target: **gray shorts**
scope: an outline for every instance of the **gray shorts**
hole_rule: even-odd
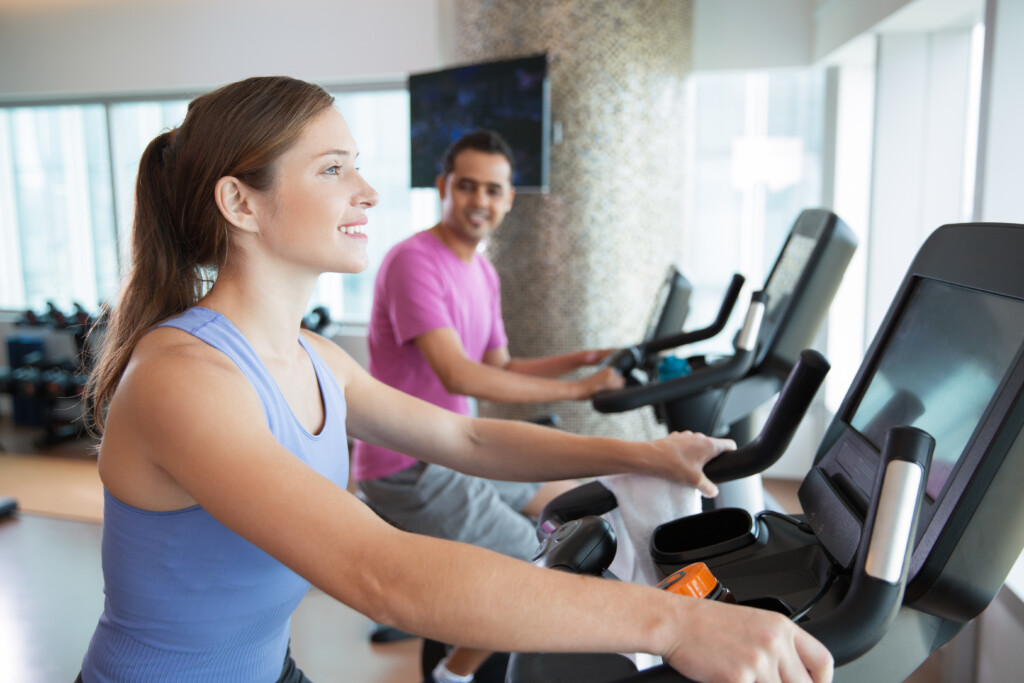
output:
[[[529,560],[538,546],[534,523],[521,512],[543,484],[497,481],[467,475],[439,465],[420,463],[390,476],[359,482],[359,487],[373,507],[390,522],[407,531],[472,544],[525,560]]]

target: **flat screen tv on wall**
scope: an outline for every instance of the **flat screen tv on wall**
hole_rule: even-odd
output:
[[[409,78],[411,133],[411,187],[434,187],[444,152],[449,145],[465,133],[485,128],[497,131],[508,141],[514,152],[516,168],[513,183],[517,190],[546,191],[548,186],[550,122],[550,95],[547,54],[467,65],[435,72],[412,74]]]

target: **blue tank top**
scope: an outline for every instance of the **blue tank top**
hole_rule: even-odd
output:
[[[222,525],[199,506],[168,512],[147,511],[124,504],[105,491],[102,549],[105,606],[82,666],[83,682],[161,681],[273,683],[280,676],[288,642],[291,616],[310,585],[286,566]],[[285,448],[343,489],[348,480],[345,398],[331,371],[300,335],[299,341],[312,360],[325,406],[325,424],[318,435],[308,434],[295,417],[269,372],[239,330],[221,314],[198,306],[160,325],[182,329],[229,356],[256,388],[272,433]]]

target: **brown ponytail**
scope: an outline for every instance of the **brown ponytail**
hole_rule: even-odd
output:
[[[231,84],[192,100],[182,126],[157,136],[142,154],[136,185],[130,271],[122,283],[119,297],[109,316],[96,366],[90,376],[86,394],[87,416],[93,434],[103,435],[106,411],[132,353],[142,336],[157,323],[188,310],[205,294],[228,255],[230,228],[214,202],[214,188],[219,178],[230,175],[263,192],[273,186],[273,162],[295,142],[307,123],[333,104],[333,98],[319,86],[286,77],[253,78]]]

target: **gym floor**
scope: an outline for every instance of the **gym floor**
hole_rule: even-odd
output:
[[[0,629],[0,681],[73,681],[102,605],[99,509],[103,500],[90,439],[68,441],[46,447],[38,446],[39,431],[14,426],[8,416],[0,416],[0,495],[15,495],[22,508],[16,515],[0,520]],[[369,642],[373,624],[368,619],[313,588],[293,616],[292,651],[299,665],[313,681],[360,681],[366,683],[419,683],[420,639],[409,639],[380,645]],[[766,489],[787,512],[799,512],[795,481],[765,480]],[[935,656],[908,680],[922,682],[940,680]]]

